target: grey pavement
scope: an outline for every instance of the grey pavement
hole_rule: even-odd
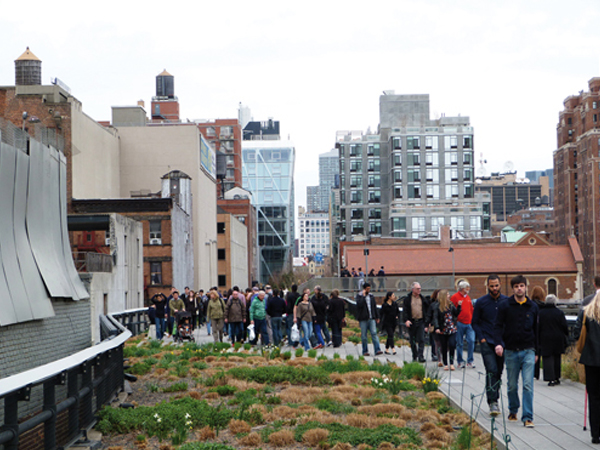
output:
[[[518,450],[542,450],[600,448],[592,443],[588,424],[587,430],[583,431],[584,415],[585,385],[567,380],[562,380],[559,386],[549,387],[545,381],[534,381],[534,420],[535,428],[525,428],[520,420],[516,422],[508,422],[508,402],[506,394],[506,370],[503,374],[501,408],[502,414],[492,421],[484,394],[485,384],[485,372],[481,356],[475,352],[475,368],[458,369],[451,372],[445,372],[437,368],[437,362],[430,361],[430,347],[426,347],[428,374],[438,374],[441,379],[440,390],[448,396],[454,405],[473,417],[482,428],[491,434],[494,423],[494,436],[500,448],[506,448],[504,444],[508,439],[508,448]],[[344,360],[348,354],[357,358],[361,356],[361,346],[346,341],[340,348],[327,347],[317,350],[317,356],[324,355],[331,359],[336,352]],[[368,356],[364,359],[370,363],[377,359],[383,363],[392,362],[401,365],[412,360],[410,348],[405,345],[397,348],[397,355]],[[212,336],[207,336],[206,327],[195,330],[196,343],[214,342]],[[385,340],[380,338],[383,350]],[[284,345],[282,351],[292,348]],[[166,338],[164,342],[170,342],[171,338]],[[372,353],[372,344],[368,349]]]

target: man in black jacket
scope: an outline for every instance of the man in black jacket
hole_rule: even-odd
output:
[[[527,428],[533,428],[533,387],[534,367],[538,357],[536,356],[537,342],[538,305],[526,296],[527,282],[525,276],[519,275],[511,279],[511,286],[515,294],[499,304],[494,329],[495,352],[500,357],[504,355],[507,373],[507,385],[509,409],[508,421],[518,421],[517,414],[520,404],[518,393],[518,381],[519,375],[522,371],[523,387],[522,391],[523,401],[522,421]]]
[[[363,356],[369,356],[368,347],[368,337],[367,333],[370,332],[373,344],[375,355],[380,355],[383,353],[380,348],[380,344],[377,334],[377,325],[379,322],[379,313],[376,302],[372,294],[370,294],[370,283],[363,283],[363,289],[356,295],[357,319],[360,325]]]
[[[422,363],[426,361],[424,357],[424,337],[425,317],[427,314],[429,305],[427,301],[421,294],[421,287],[419,282],[412,282],[411,291],[403,300],[403,316],[404,324],[408,329],[413,361],[418,361]]]

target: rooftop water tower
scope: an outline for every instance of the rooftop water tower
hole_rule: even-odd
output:
[[[15,85],[41,85],[41,60],[34,55],[27,46],[26,51],[21,56],[15,60]]]
[[[170,74],[165,70],[156,77],[156,97],[168,98],[173,99],[174,97],[174,76]]]

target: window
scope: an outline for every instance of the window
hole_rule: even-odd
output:
[[[345,155],[345,146],[342,144],[340,144],[339,147],[339,156],[342,157]]]
[[[465,184],[464,187],[464,197],[467,198],[472,198],[473,196],[473,185],[471,184]]]
[[[351,181],[350,186],[353,187],[361,188],[362,186],[362,176],[360,175],[352,175],[351,177]]]
[[[470,216],[470,227],[471,231],[477,231],[481,230],[481,224],[480,217],[476,216],[472,216],[471,218]]]
[[[445,149],[452,149],[450,148],[456,149],[457,147],[457,136],[444,136]]]
[[[473,169],[471,168],[465,168],[464,171],[464,181],[473,181]]]
[[[231,126],[222,126],[220,129],[220,135],[230,137],[228,136],[233,136],[233,127]]]
[[[372,171],[379,172],[380,170],[380,160],[378,159],[369,159],[368,162],[368,171]]]
[[[161,285],[162,283],[162,263],[160,262],[151,262],[150,265],[150,277],[151,285]]]
[[[397,166],[401,166],[402,162],[402,156],[400,153],[396,153],[393,155],[394,161],[394,165]]]
[[[380,203],[381,201],[381,191],[379,190],[375,190],[377,191],[369,191],[369,195],[368,202],[371,203]]]
[[[218,249],[218,260],[225,260],[226,258],[226,249]]]
[[[380,235],[381,233],[381,222],[379,221],[375,221],[377,222],[370,222],[369,225],[369,231],[371,235]]]
[[[416,166],[420,165],[420,154],[417,152],[409,152],[407,155],[407,164],[410,166]]]
[[[420,182],[421,178],[420,177],[420,169],[409,169],[408,172],[408,181],[409,183],[414,182]]]
[[[224,234],[225,232],[225,223],[223,222],[218,222],[217,225],[217,233],[220,234]]]
[[[421,189],[420,185],[409,185],[408,188],[408,198],[411,199],[416,199],[421,198]]]
[[[422,233],[426,231],[425,225],[426,223],[425,217],[413,217],[412,220],[412,237],[415,238],[419,238]]]
[[[380,156],[380,144],[369,144],[368,146],[368,150],[367,152],[368,156]]]
[[[353,235],[360,234],[364,234],[364,225],[362,221],[360,222],[353,222],[351,226],[351,232]]]
[[[397,199],[401,199],[402,197],[402,186],[396,186],[398,187],[394,187],[394,198]]]
[[[439,184],[439,170],[437,169],[428,169],[430,168],[426,169],[426,181],[436,183],[434,184]]]
[[[370,219],[377,218],[381,218],[381,209],[379,208],[371,208],[373,209],[369,209],[369,217]]]
[[[464,216],[452,216],[451,219],[451,227],[453,230],[457,230],[461,231],[464,230]]]
[[[412,149],[420,149],[420,137],[418,136],[411,136],[407,137],[407,147],[409,150]]]
[[[207,136],[216,136],[215,127],[211,126],[210,126],[208,128],[207,126],[206,132]]]
[[[427,198],[435,199],[439,199],[439,191],[439,185],[429,185],[429,183],[426,187],[427,191]]]
[[[458,169],[456,168],[448,168],[446,169],[445,170],[445,180],[447,184],[450,181],[457,181],[458,179]]]
[[[227,276],[225,275],[218,275],[218,286],[221,287],[225,287],[227,284]]]
[[[351,212],[351,219],[362,219],[363,217],[363,210],[361,209],[352,209]]]
[[[406,218],[404,217],[395,217],[393,218],[392,219],[392,231],[397,232],[401,231],[406,232]]]
[[[402,171],[400,170],[395,170],[394,173],[394,182],[397,183],[401,182],[402,180]]]
[[[360,144],[351,144],[350,147],[350,156],[360,156],[362,152],[362,145]]]
[[[473,163],[473,153],[471,152],[464,152],[463,155],[463,164],[466,165],[472,165]]]
[[[439,229],[439,227],[444,225],[444,217],[431,217],[431,230],[437,232]]]
[[[432,149],[437,150],[438,148],[438,140],[437,136],[427,136],[425,137],[426,143],[426,149]]]
[[[392,138],[392,147],[394,150],[403,148],[402,147],[402,142],[401,137],[397,136]]]
[[[368,187],[381,187],[381,179],[380,175],[369,175],[368,178]]]
[[[458,156],[457,152],[446,152],[445,155],[445,165],[448,166],[452,165],[456,165],[458,160]]]
[[[345,160],[343,159],[338,160],[340,161],[340,172],[344,172],[345,164]]]
[[[350,166],[350,171],[353,172],[358,172],[362,171],[362,161],[360,160],[352,160]]]
[[[362,191],[351,191],[351,203],[362,203]]]
[[[162,237],[161,224],[162,224],[161,220],[149,220],[149,234],[150,242],[149,240],[150,245],[162,245]]]
[[[557,280],[553,278],[550,278],[547,283],[547,290],[548,294],[558,295],[557,292]]]
[[[465,135],[464,137],[463,135],[463,149],[471,149],[473,144],[473,136],[469,135]]]
[[[426,165],[429,165],[435,167],[439,166],[439,154],[436,152],[427,152],[426,155]]]

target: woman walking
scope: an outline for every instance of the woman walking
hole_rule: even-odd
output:
[[[211,321],[213,338],[215,343],[223,341],[223,334],[225,311],[225,306],[219,295],[215,290],[211,290],[208,295],[210,299],[207,306],[207,318]]]
[[[441,289],[437,289],[433,291],[430,300],[430,305],[428,309],[426,322],[429,326],[428,330],[430,337],[432,356],[432,361],[438,361],[438,367],[443,367],[441,349],[440,335],[434,332],[433,319],[433,314],[438,310],[439,306],[438,295]]]
[[[385,347],[385,354],[391,354],[396,355],[394,336],[395,330],[398,323],[400,312],[399,307],[396,301],[397,297],[392,291],[388,291],[384,299],[381,310],[382,318],[382,329],[386,332],[387,336]]]
[[[302,344],[307,352],[310,348],[310,340],[313,330],[313,318],[316,314],[312,303],[309,302],[309,293],[305,292],[302,296],[300,303],[298,303],[294,309],[294,323],[300,323],[302,328],[302,336],[299,343]]]
[[[345,318],[345,302],[339,296],[339,289],[334,289],[331,294],[330,299],[328,318],[332,333],[332,342],[335,349],[342,345],[342,323]]]
[[[444,289],[438,293],[438,300],[439,304],[437,310],[433,311],[432,317],[435,333],[439,335],[440,339],[442,359],[445,371],[450,370],[455,370],[454,364],[454,358],[456,347],[457,318],[460,312],[462,304],[462,299],[458,303],[456,308],[449,298],[448,291]]]
[[[574,338],[578,340],[585,325],[586,335],[584,345],[579,362],[585,366],[586,384],[589,402],[589,419],[591,435],[593,444],[600,444],[600,295],[598,292],[589,304],[579,313],[574,333]]]
[[[556,307],[557,297],[551,294],[547,296],[545,301],[539,312],[539,325],[538,325],[540,353],[543,359],[543,371],[544,381],[548,381],[548,386],[554,386],[560,384],[561,366],[561,355],[565,350],[565,345],[568,334],[568,327],[565,315],[561,310]]]

